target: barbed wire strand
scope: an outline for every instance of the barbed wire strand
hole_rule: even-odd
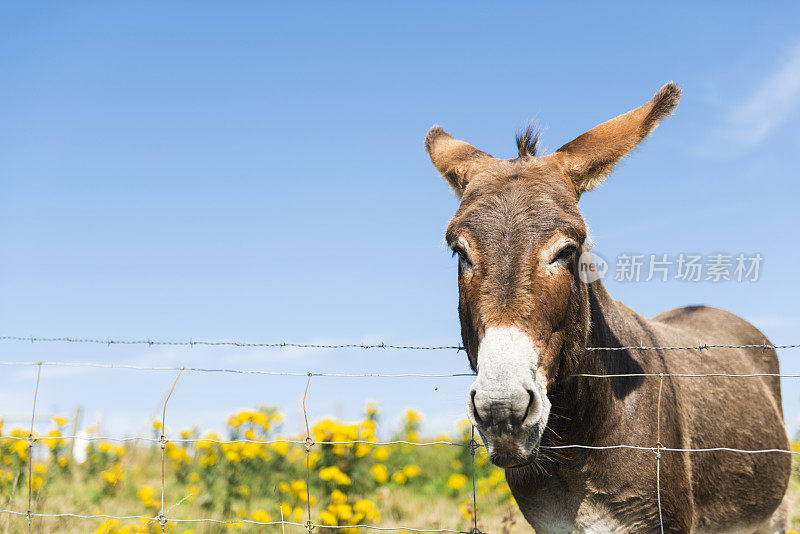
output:
[[[307,348],[330,349],[345,349],[350,348],[373,349],[422,350],[454,350],[459,351],[464,349],[461,345],[435,346],[396,345],[381,342],[369,344],[353,343],[331,344],[314,344],[278,342],[261,343],[253,342],[225,341],[197,341],[193,340],[183,341],[166,341],[146,339],[125,340],[105,339],[97,339],[66,337],[0,336],[0,341],[52,342],[84,343],[88,344],[121,345],[144,345],[193,346],[197,345],[206,346],[225,346],[263,348]]]
[[[32,478],[33,470],[32,466],[33,462],[33,448],[35,441],[34,430],[34,426],[39,387],[41,372],[41,365],[37,370],[32,412],[30,429],[28,437],[28,459],[27,463],[28,471],[28,499],[27,514],[28,532],[31,533],[32,529],[32,497],[33,485]]]
[[[424,350],[452,350],[461,351],[465,348],[460,345],[400,345],[378,342],[369,344],[357,343],[325,344],[278,342],[261,343],[257,342],[225,341],[198,341],[194,340],[180,341],[144,339],[100,339],[69,337],[2,336],[0,336],[0,341],[51,342],[59,342],[112,345],[142,345],[193,346],[197,345],[212,346],[223,346],[265,348],[298,348],[343,349],[353,348],[370,349]],[[661,350],[705,350],[713,348],[752,348],[765,350],[770,349],[787,349],[800,348],[800,344],[791,344],[779,345],[764,343],[762,344],[740,344],[736,345],[722,344],[703,344],[684,346],[632,346],[610,347],[585,347],[589,351]]]
[[[800,344],[777,345],[764,343],[765,344],[741,344],[737,345],[719,344],[700,344],[692,346],[632,346],[610,347],[586,347],[586,351],[616,351],[639,350],[655,350],[659,351],[666,350],[697,350],[701,351],[716,348],[736,349],[749,348],[765,350],[768,349],[787,349],[800,348]]]

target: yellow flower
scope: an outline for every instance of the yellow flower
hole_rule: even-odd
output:
[[[57,416],[53,418],[54,425],[55,424],[58,428],[66,426],[69,421],[69,419],[59,416]]]
[[[160,507],[160,503],[153,498],[155,493],[155,489],[151,486],[143,486],[137,491],[137,495],[145,507],[154,508]]]
[[[387,447],[380,447],[375,449],[374,455],[375,459],[381,462],[383,462],[387,460],[390,454],[390,449]]]
[[[405,413],[405,419],[408,424],[419,424],[422,420],[422,416],[416,410],[412,409],[408,409]]]
[[[262,509],[260,509],[253,512],[251,517],[254,521],[262,523],[267,523],[272,521],[270,514]]]
[[[95,534],[110,534],[114,532],[114,527],[116,527],[120,524],[120,520],[106,520],[95,530]]]
[[[103,479],[110,485],[114,485],[123,479],[123,475],[120,463],[114,465],[100,473]]]
[[[285,520],[288,518],[292,511],[292,510],[291,506],[287,503],[283,502],[285,503],[279,503],[278,507],[281,517]]]
[[[273,444],[273,450],[275,450],[275,452],[281,456],[285,456],[287,453],[289,448],[289,444],[285,442],[277,442]]]
[[[367,456],[371,450],[372,446],[364,443],[360,443],[356,445],[355,457],[360,458]]]
[[[319,477],[323,480],[331,480],[335,481],[338,485],[351,485],[351,480],[349,476],[341,471],[338,466],[329,466],[331,467],[326,467],[319,470]]]
[[[415,477],[419,475],[421,471],[419,466],[411,464],[413,465],[408,465],[404,467],[402,471],[405,476],[410,479]]]
[[[392,481],[398,484],[405,484],[407,481],[407,476],[401,471],[396,471],[392,476]]]
[[[253,414],[252,418],[252,422],[256,425],[266,430],[270,430],[270,424],[268,415],[262,412],[258,412]]]
[[[330,500],[332,504],[342,504],[347,502],[347,496],[341,491],[335,488],[331,494],[331,498]]]
[[[467,519],[471,519],[473,516],[473,505],[472,501],[468,500],[461,504],[460,509],[463,518]]]
[[[299,479],[291,482],[291,490],[297,495],[301,494],[305,494],[306,488],[306,483],[303,479]]]
[[[323,510],[319,516],[323,524],[327,526],[335,526],[338,524],[336,516],[328,510]]]
[[[388,480],[389,476],[388,470],[384,464],[374,464],[371,469],[371,473],[373,477],[379,484],[383,484]]]
[[[161,421],[154,420],[152,423],[152,426],[154,430],[159,431],[163,429],[163,425],[162,425]]]
[[[465,475],[459,473],[455,473],[450,475],[447,482],[447,487],[448,487],[454,490],[458,490],[462,488],[468,479]]]
[[[352,516],[352,507],[347,504],[343,503],[341,504],[335,505],[336,511],[336,515],[341,519],[345,520],[345,521],[349,520]]]

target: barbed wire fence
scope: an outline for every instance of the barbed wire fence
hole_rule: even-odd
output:
[[[157,522],[164,533],[168,523],[202,523],[222,525],[293,526],[305,528],[309,534],[316,528],[337,529],[361,528],[378,531],[437,532],[459,534],[482,534],[478,526],[478,508],[475,455],[482,446],[475,438],[475,427],[471,426],[469,442],[464,443],[442,440],[430,442],[359,440],[315,442],[311,434],[306,404],[312,377],[359,378],[442,378],[475,376],[471,373],[359,373],[295,372],[267,370],[181,366],[150,366],[127,364],[108,364],[92,362],[32,361],[0,361],[0,367],[27,366],[37,368],[30,427],[27,436],[0,436],[0,440],[24,440],[27,444],[27,511],[0,509],[0,514],[26,518],[30,534],[34,518],[67,518],[83,520],[142,520],[146,526]],[[33,510],[33,447],[40,439],[34,433],[42,366],[118,369],[158,372],[178,372],[165,397],[161,413],[160,435],[156,437],[141,436],[131,437],[64,435],[53,439],[116,442],[148,442],[159,445],[161,466],[160,511],[156,516],[37,512]],[[408,526],[379,526],[367,524],[347,525],[324,525],[313,521],[310,482],[310,454],[313,446],[357,445],[381,446],[404,445],[417,447],[436,446],[467,447],[472,458],[472,530],[467,531],[445,528],[420,528]],[[168,508],[166,490],[166,445],[170,443],[204,443],[226,444],[249,443],[263,445],[281,443],[302,445],[305,450],[307,520],[303,523],[286,520],[281,512],[281,521],[259,521],[252,519],[178,518],[168,517],[169,512],[189,497],[184,497]],[[307,377],[302,403],[306,435],[304,440],[278,439],[269,440],[196,438],[168,438],[166,428],[167,405],[184,372]],[[656,443],[650,446],[631,444],[597,445],[574,444],[556,445],[540,445],[541,449],[557,450],[563,449],[606,450],[623,449],[650,452],[654,455],[656,475],[656,500],[661,533],[664,532],[661,497],[661,464],[663,452],[691,453],[724,452],[744,454],[762,454],[771,453],[800,455],[800,451],[785,449],[768,449],[750,450],[724,446],[701,448],[685,448],[667,447],[661,443],[661,403],[664,378],[704,378],[711,377],[750,378],[759,377],[800,378],[800,374],[768,373],[641,373],[598,374],[577,373],[570,376],[601,379],[632,377],[659,377],[656,420]],[[83,343],[109,345],[188,346],[218,346],[268,348],[431,350],[465,350],[459,345],[440,346],[348,343],[343,344],[259,343],[232,341],[184,341],[97,339],[64,337],[0,336],[0,341]],[[588,351],[651,351],[729,349],[800,349],[800,344],[776,345],[766,343],[745,345],[701,344],[690,346],[653,346],[587,347]]]

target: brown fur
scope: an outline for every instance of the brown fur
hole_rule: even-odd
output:
[[[586,351],[586,347],[679,346],[706,344],[763,344],[766,338],[754,326],[728,312],[703,306],[676,309],[649,320],[610,298],[601,282],[586,284],[579,279],[576,253],[561,270],[552,268],[549,250],[555,239],[570,238],[585,250],[586,227],[576,205],[580,195],[598,185],[619,161],[655,128],[677,105],[681,90],[672,83],[665,85],[650,102],[590,130],[548,156],[536,157],[528,149],[534,137],[518,144],[520,156],[512,160],[498,160],[434,127],[426,138],[426,147],[435,166],[462,199],[446,233],[447,242],[463,257],[459,271],[459,309],[463,342],[474,369],[483,331],[492,326],[515,326],[529,335],[540,352],[552,409],[539,452],[525,467],[507,469],[507,478],[522,512],[539,533],[598,529],[581,522],[602,516],[627,532],[653,532],[659,530],[654,453],[627,449],[594,450],[546,448],[558,444],[654,446],[659,440],[667,448],[731,447],[751,450],[788,447],[781,406],[780,386],[777,378],[663,378],[654,377],[600,378],[574,377],[575,373],[778,373],[778,360],[774,350],[751,349]],[[770,532],[782,532],[783,510],[778,510],[789,482],[790,456],[784,453],[742,454],[727,452],[661,453],[661,499],[665,532],[757,532],[774,517]]]

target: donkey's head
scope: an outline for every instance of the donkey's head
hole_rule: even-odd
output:
[[[577,358],[585,349],[590,330],[588,286],[579,279],[579,257],[586,239],[586,227],[577,206],[580,195],[601,183],[617,162],[642,141],[677,104],[681,88],[669,82],[648,103],[592,129],[547,156],[536,156],[537,136],[529,129],[517,138],[519,156],[509,160],[496,159],[466,143],[455,139],[438,126],[430,130],[424,143],[433,163],[462,201],[446,230],[446,240],[458,259],[459,310],[463,343],[477,378],[470,389],[468,415],[482,435],[491,461],[502,468],[527,464],[535,452],[547,424],[551,406],[547,391],[571,373]]]

